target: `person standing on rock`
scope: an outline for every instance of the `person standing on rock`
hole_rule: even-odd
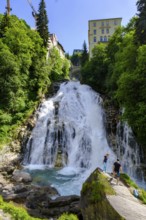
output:
[[[118,158],[116,162],[114,162],[113,167],[113,177],[115,178],[116,176],[117,180],[117,184],[118,186],[120,175],[121,170],[122,172],[122,167],[119,161],[119,160]]]
[[[104,154],[103,165],[103,171],[106,172],[107,166],[107,161],[109,156],[108,152],[105,156]]]

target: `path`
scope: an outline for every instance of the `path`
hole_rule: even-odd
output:
[[[116,195],[108,195],[107,197],[109,201],[112,206],[121,216],[125,218],[125,220],[146,220],[146,205],[142,204],[141,201],[133,196],[130,191],[123,183],[119,182],[119,185],[116,185],[116,181],[114,178],[111,183],[111,185],[115,191],[116,193]]]

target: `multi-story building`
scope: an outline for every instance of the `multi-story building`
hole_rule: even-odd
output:
[[[122,26],[121,25],[122,18],[109,18],[111,19],[107,19],[89,20],[88,23],[88,34],[89,52],[89,56],[91,59],[92,55],[92,50],[96,44],[101,43],[107,43],[110,37],[115,31],[118,26]]]
[[[61,57],[64,58],[65,56],[65,51],[63,47],[59,42],[57,39],[56,35],[55,34],[51,34],[49,35],[48,46],[48,51],[54,47],[58,50]]]
[[[81,54],[83,51],[83,49],[74,49],[73,52],[73,54]]]

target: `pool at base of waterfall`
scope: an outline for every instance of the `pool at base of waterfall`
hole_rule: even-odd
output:
[[[33,184],[41,186],[45,186],[49,185],[55,188],[56,188],[60,195],[64,196],[71,195],[80,195],[80,191],[83,183],[86,179],[87,175],[87,171],[86,171],[83,169],[77,171],[77,170],[72,167],[65,167],[61,169],[57,168],[49,168],[46,166],[38,166],[35,165],[33,166],[24,167],[24,171],[30,173],[30,176],[31,174],[33,180],[32,181]]]

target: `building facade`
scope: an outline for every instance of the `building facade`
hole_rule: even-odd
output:
[[[65,51],[63,47],[59,42],[57,39],[56,35],[55,34],[51,34],[49,35],[48,46],[48,51],[49,51],[54,47],[58,50],[61,57],[64,58],[65,56]]]
[[[83,49],[74,49],[73,52],[73,54],[82,54],[83,53]]]
[[[89,52],[89,56],[91,59],[92,55],[92,50],[96,44],[101,43],[108,43],[108,41],[110,37],[115,31],[118,26],[122,26],[121,25],[122,18],[109,18],[111,19],[107,19],[89,20],[88,23],[88,36]]]

